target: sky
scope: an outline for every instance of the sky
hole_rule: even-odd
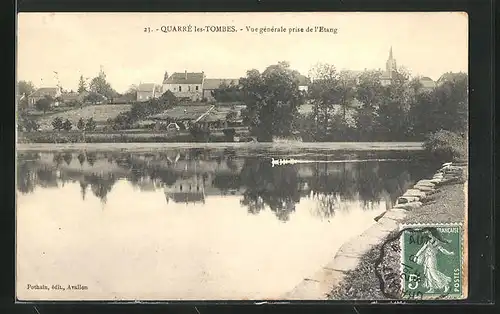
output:
[[[338,70],[384,69],[391,45],[398,66],[404,66],[414,75],[428,76],[436,81],[444,72],[468,72],[468,18],[465,12],[365,13],[347,12],[343,13],[315,12],[308,13],[18,13],[17,56],[17,79],[31,81],[38,87],[61,85],[64,89],[77,90],[80,75],[90,79],[98,74],[101,66],[113,88],[119,92],[125,92],[132,84],[149,83],[161,84],[165,72],[204,72],[207,78],[239,78],[245,76],[247,70],[256,69],[263,71],[268,65],[287,60],[293,68],[306,75],[313,66],[319,63],[333,64]],[[205,26],[234,26],[237,32],[194,32],[192,27],[205,28]],[[265,27],[285,28],[286,32],[263,33],[247,31],[247,26],[259,29]],[[191,32],[161,32],[162,27],[191,25]],[[321,27],[337,29],[337,33],[329,32],[306,32],[307,28]],[[289,32],[291,28],[302,28],[304,32]],[[144,32],[148,26],[151,32]]]

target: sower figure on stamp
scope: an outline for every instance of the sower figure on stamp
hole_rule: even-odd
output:
[[[423,279],[423,286],[429,289],[426,293],[432,293],[436,290],[443,290],[446,294],[449,290],[449,286],[452,280],[452,279],[437,269],[437,255],[439,251],[447,255],[454,255],[454,252],[449,251],[442,247],[440,243],[450,243],[451,241],[443,238],[436,228],[432,228],[425,232],[428,237],[428,241],[422,246],[415,256],[415,262],[420,265],[423,265],[424,270]]]

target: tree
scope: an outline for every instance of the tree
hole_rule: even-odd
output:
[[[19,112],[18,123],[17,122],[18,130],[21,131],[31,132],[38,131],[40,127],[40,126],[37,121],[33,118],[28,116],[25,114],[21,112]]]
[[[78,88],[78,93],[82,93],[88,90],[87,89],[87,88],[85,80],[82,75],[81,75],[79,79]]]
[[[54,101],[51,96],[45,96],[37,101],[35,104],[35,108],[40,111],[43,111],[44,115],[46,112],[51,106]]]
[[[77,128],[81,131],[83,131],[84,130],[86,125],[84,119],[82,118],[80,118],[77,123]]]
[[[58,131],[63,129],[63,122],[61,118],[59,117],[57,117],[53,119],[52,123],[53,129]]]
[[[376,111],[381,104],[383,98],[384,90],[380,78],[382,73],[379,71],[364,71],[359,77],[359,81],[356,90],[356,99],[362,103],[362,107],[358,111],[356,117],[356,125],[360,140],[371,140],[375,127]]]
[[[239,85],[235,84],[234,80],[228,83],[230,84],[228,84],[224,81],[220,84],[219,88],[211,92],[212,96],[213,97],[214,97],[217,102],[238,102],[243,101],[243,94]]]
[[[94,131],[96,128],[96,122],[92,119],[94,118],[89,118],[86,123],[85,127],[85,131]]]
[[[302,104],[304,99],[298,88],[299,80],[299,72],[290,69],[288,62],[279,62],[278,64],[269,66],[262,74],[255,70],[248,71],[246,77],[240,80],[243,96],[248,109],[245,112],[245,120],[249,123],[252,134],[257,136],[260,141],[271,141],[274,135],[287,136],[293,133],[298,113],[298,109]]]
[[[384,89],[383,98],[377,111],[376,121],[377,125],[377,135],[383,140],[400,140],[405,139],[409,132],[409,127],[408,115],[412,93],[409,83],[410,73],[403,68],[401,68],[393,72],[393,79],[390,85],[386,86]]]
[[[129,87],[129,88],[123,95],[127,100],[132,101],[136,101],[137,97],[137,94],[138,86],[134,84]]]
[[[96,92],[90,92],[89,94],[84,97],[84,101],[87,102],[89,102],[93,104],[97,104],[102,102],[105,100],[104,96]]]
[[[90,86],[90,91],[96,93],[100,94],[104,96],[108,99],[111,99],[116,96],[117,93],[112,88],[106,79],[106,76],[103,70],[101,70],[98,76],[93,78],[90,83],[89,88]]]
[[[336,70],[335,66],[328,64],[318,64],[310,70],[310,75],[313,79],[308,92],[308,100],[312,103],[313,107],[312,117],[315,122],[315,131],[313,137],[317,140],[325,140],[331,131],[331,124],[333,120],[335,111],[335,106],[340,102],[339,88],[339,75]]]
[[[35,91],[35,87],[33,83],[30,81],[27,81],[22,80],[17,83],[18,92],[17,90],[18,95],[25,95],[26,97],[33,93]]]
[[[433,118],[436,124],[440,124],[440,127],[445,130],[466,134],[468,127],[468,75],[465,73],[449,73],[446,80],[442,80],[439,86],[434,91],[436,105],[436,109]]]
[[[66,131],[70,131],[72,128],[72,122],[68,119],[66,119],[62,125],[62,129],[64,129]]]

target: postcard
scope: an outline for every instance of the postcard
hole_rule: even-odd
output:
[[[468,294],[468,249],[467,204],[468,160],[468,16],[460,12],[427,12],[190,13],[19,13],[17,18],[16,183],[16,301],[175,301],[246,300],[257,301],[320,300],[421,300],[466,299]]]

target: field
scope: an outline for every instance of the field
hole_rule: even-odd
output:
[[[181,106],[177,106],[173,108],[169,109],[162,113],[149,117],[148,119],[152,118],[161,120],[168,119],[174,119],[183,120],[188,119],[195,120],[210,109],[213,105],[200,105],[190,106],[185,105]],[[223,119],[227,116],[228,113],[232,111],[231,106],[218,105],[211,112],[209,116],[214,118]],[[235,110],[241,110],[245,106],[235,106]]]
[[[75,127],[79,119],[82,118],[84,119],[93,118],[96,123],[104,123],[107,119],[111,118],[115,118],[119,114],[130,110],[131,105],[127,104],[122,104],[120,105],[91,105],[80,108],[53,114],[42,117],[39,118],[40,128],[42,130],[48,130],[52,129],[51,123],[56,117],[60,117],[63,121],[69,119]]]

